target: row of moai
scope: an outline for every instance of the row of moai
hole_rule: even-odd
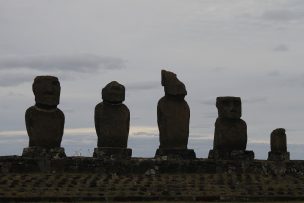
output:
[[[27,109],[25,115],[26,128],[29,138],[29,147],[24,148],[22,156],[35,158],[40,157],[66,157],[64,150],[61,146],[61,143],[64,131],[64,124],[65,120],[64,113],[56,106],[59,104],[61,87],[58,78],[53,76],[37,76],[34,80],[32,87],[35,98],[35,105]],[[188,149],[190,109],[184,98],[187,94],[186,87],[177,77],[173,72],[161,70],[161,83],[164,88],[165,96],[159,100],[157,108],[157,119],[159,131],[159,137],[160,145],[155,154],[155,158],[165,158],[195,159],[196,155],[193,149]],[[95,148],[93,156],[97,158],[120,158],[125,159],[130,158],[132,154],[132,150],[127,147],[130,122],[130,113],[128,108],[123,102],[125,99],[125,87],[117,82],[113,81],[106,85],[102,90],[102,102],[96,105],[94,117],[95,121],[95,127],[98,138],[97,148]],[[254,152],[246,150],[247,140],[247,127],[246,122],[241,119],[242,111],[240,97],[217,97],[216,102],[216,106],[218,110],[218,117],[215,123],[214,141],[213,148],[209,153],[208,159],[237,160],[254,160]],[[268,160],[276,160],[278,161],[289,160],[289,152],[287,152],[286,135],[284,129],[280,128],[273,131],[271,135],[271,150],[268,156]]]

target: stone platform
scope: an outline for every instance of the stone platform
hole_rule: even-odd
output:
[[[101,158],[120,159],[130,159],[132,155],[132,149],[126,148],[121,148],[103,147],[99,147],[94,149],[93,157],[96,158]]]
[[[193,149],[162,149],[158,148],[155,154],[155,158],[160,159],[165,159],[163,160],[172,159],[195,159],[196,157],[196,155]]]
[[[61,158],[66,157],[65,151],[64,148],[59,147],[57,148],[52,148],[48,149],[40,147],[26,147],[28,148],[24,148],[23,151],[22,156],[25,157],[32,158],[36,157],[45,158]]]
[[[241,150],[236,150],[229,152],[229,151],[211,150],[210,149],[208,156],[209,159],[220,160],[246,160],[251,161],[249,160],[254,160],[254,153],[253,151]]]
[[[273,161],[286,161],[290,160],[290,153],[288,152],[274,152],[270,151],[269,153],[268,151],[268,160]]]
[[[240,201],[304,201],[304,161],[286,161],[279,162],[255,160],[251,161],[215,161],[206,159],[184,160],[165,160],[134,158],[127,160],[111,160],[80,157],[73,157],[53,159],[34,159],[15,156],[0,157],[0,202],[35,202],[39,201],[54,202],[63,202],[126,201]]]

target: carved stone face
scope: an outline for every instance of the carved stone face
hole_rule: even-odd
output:
[[[102,99],[110,103],[122,103],[125,99],[125,87],[117,82],[116,81],[112,81],[112,82],[106,85],[102,90]]]
[[[57,77],[51,76],[37,76],[34,80],[34,82],[32,86],[33,92],[35,96],[35,100],[37,104],[40,104],[50,106],[56,106],[59,104],[61,87]]]
[[[221,118],[237,119],[241,118],[242,113],[241,104],[241,98],[239,97],[217,97],[216,104],[217,109],[218,107],[218,116]]]
[[[187,93],[185,85],[177,78],[175,73],[164,70],[162,70],[161,73],[161,83],[164,87],[165,91],[165,93],[174,96],[179,96],[183,97],[188,94]]]

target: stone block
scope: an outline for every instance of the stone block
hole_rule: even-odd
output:
[[[94,149],[93,157],[98,158],[103,158],[120,159],[130,159],[132,155],[132,149],[128,148],[124,148],[106,147],[99,147]]]
[[[196,155],[193,149],[159,149],[161,148],[157,149],[155,156],[155,158],[160,159],[166,160],[167,159],[195,159],[196,157]]]

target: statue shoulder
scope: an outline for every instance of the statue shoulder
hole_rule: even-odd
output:
[[[57,107],[57,111],[56,109],[57,113],[61,116],[59,117],[65,118],[65,116],[62,110],[58,108]]]
[[[240,118],[240,122],[243,126],[247,127],[247,125],[245,121],[241,119]]]
[[[125,111],[129,113],[130,113],[129,108],[124,104],[123,103],[121,108]]]
[[[35,106],[33,106],[29,107],[26,111],[26,114],[33,113],[31,112],[36,111]]]
[[[103,102],[98,103],[95,107],[95,111],[100,110],[98,109],[102,109],[103,105]]]
[[[25,113],[25,118],[28,119],[31,117],[36,110],[34,106],[32,106],[28,108]]]

